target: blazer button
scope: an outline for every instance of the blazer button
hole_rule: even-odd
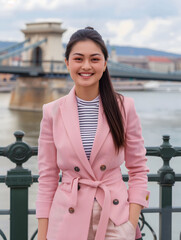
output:
[[[74,166],[74,170],[77,172],[81,171],[80,170],[80,168],[76,166],[75,168]]]
[[[119,204],[119,200],[118,199],[114,199],[113,202],[114,205],[118,205]]]
[[[70,207],[69,209],[69,213],[72,213],[70,214],[74,213],[74,208]]]
[[[101,165],[100,168],[101,171],[105,171],[106,169],[106,165]]]

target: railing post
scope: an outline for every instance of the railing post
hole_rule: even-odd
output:
[[[10,240],[28,240],[28,188],[32,183],[32,178],[31,171],[22,167],[22,163],[26,162],[31,154],[31,150],[27,144],[21,141],[25,133],[18,131],[15,132],[16,142],[7,148],[8,153],[7,157],[16,164],[15,168],[8,171],[6,178],[6,184],[10,189]]]
[[[159,190],[160,194],[160,200],[159,205],[160,209],[162,209],[160,214],[159,217],[159,227],[160,225],[159,232],[159,239],[162,240],[171,240],[172,238],[172,186],[174,185],[175,181],[175,173],[171,167],[169,166],[169,162],[174,155],[175,151],[172,147],[169,142],[170,137],[168,135],[164,135],[166,136],[163,136],[163,143],[160,147],[160,155],[163,160],[163,165],[158,171],[159,176],[160,174],[160,180],[159,184],[160,186]]]

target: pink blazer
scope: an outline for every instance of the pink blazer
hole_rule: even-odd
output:
[[[73,88],[68,95],[50,103],[44,105],[40,131],[39,142],[38,162],[39,170],[39,183],[38,194],[36,204],[36,218],[49,218],[47,240],[87,240],[90,220],[94,198],[96,198],[102,208],[101,215],[96,235],[95,240],[104,240],[109,217],[117,226],[127,221],[129,217],[129,203],[136,203],[146,207],[148,206],[149,192],[147,189],[147,172],[144,142],[142,136],[140,122],[135,110],[134,103],[131,98],[124,97],[125,116],[124,121],[126,136],[126,143],[125,147],[120,149],[119,154],[116,154],[111,133],[100,101],[97,130],[91,153],[90,160],[87,159],[81,140],[77,107],[77,103],[75,95],[75,88]],[[120,167],[124,161],[129,173],[128,189],[123,181]],[[59,184],[59,175],[62,171],[62,183]],[[137,228],[137,238],[140,233]]]

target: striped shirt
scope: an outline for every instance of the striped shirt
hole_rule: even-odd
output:
[[[96,132],[97,128],[98,119],[99,105],[99,96],[97,96],[94,100],[90,101],[86,101],[81,99],[76,96],[77,100],[78,109],[79,121],[80,131],[82,142],[86,155],[88,159],[89,160]]]

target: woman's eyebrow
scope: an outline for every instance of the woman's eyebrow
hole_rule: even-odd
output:
[[[99,53],[95,53],[90,55],[91,56],[98,56],[96,55],[101,56],[101,54]],[[75,53],[72,55],[76,55],[83,56],[85,55],[80,53]]]

